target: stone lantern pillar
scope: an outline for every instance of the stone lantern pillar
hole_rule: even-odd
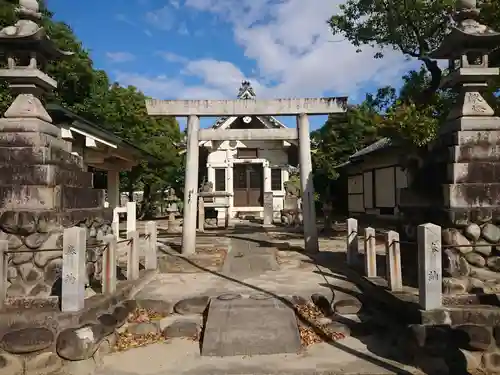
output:
[[[57,284],[62,262],[62,251],[48,252],[37,252],[37,250],[62,248],[62,232],[64,228],[78,225],[87,227],[89,240],[110,231],[110,227],[104,220],[111,220],[110,211],[102,208],[104,191],[92,189],[92,173],[87,172],[81,157],[71,154],[73,144],[61,138],[61,129],[55,125],[40,100],[43,94],[57,87],[57,82],[44,72],[47,62],[71,55],[58,49],[48,37],[45,29],[38,24],[41,18],[38,2],[34,0],[20,0],[18,10],[20,20],[14,25],[0,29],[0,49],[7,58],[6,68],[0,70],[0,79],[6,80],[15,98],[0,121],[0,238],[9,240],[9,249],[20,249],[25,251],[9,255],[8,263],[8,283],[7,296],[12,297],[48,297],[58,292],[52,287]],[[98,262],[99,254],[89,254],[87,267],[90,273],[99,278],[102,268]]]
[[[450,245],[460,245],[455,248],[446,248],[443,252],[445,256],[445,291],[464,293],[483,285],[494,287],[500,280],[500,255],[498,251],[500,240],[500,134],[500,120],[483,95],[488,86],[488,82],[499,75],[499,69],[490,67],[488,57],[490,52],[500,47],[500,34],[479,22],[475,0],[457,1],[454,18],[457,23],[438,48],[430,54],[431,58],[449,60],[449,73],[443,78],[442,87],[452,89],[457,95],[456,101],[440,131],[438,139],[432,150],[433,156],[430,163],[434,170],[432,175],[423,176],[441,191],[433,197],[432,216],[427,215],[425,220],[434,222],[443,226],[443,243]]]

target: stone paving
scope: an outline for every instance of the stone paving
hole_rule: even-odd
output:
[[[174,304],[187,298],[206,296],[215,297],[229,293],[241,294],[243,299],[256,294],[266,295],[275,298],[301,296],[309,300],[312,294],[320,293],[332,302],[352,295],[357,296],[360,291],[347,278],[341,267],[345,259],[345,251],[342,240],[322,241],[322,252],[312,258],[294,248],[300,246],[300,237],[292,245],[280,246],[276,237],[257,230],[247,231],[236,229],[226,236],[231,240],[221,272],[200,269],[196,272],[159,274],[136,295],[138,299],[162,300]],[[172,339],[162,343],[109,355],[103,358],[104,365],[97,375],[160,375],[173,373],[190,375],[205,374],[359,374],[422,374],[417,369],[391,360],[397,356],[397,345],[390,345],[398,336],[388,332],[382,337],[346,338],[337,342],[315,344],[295,354],[280,354],[248,356],[214,357],[200,356],[200,343],[182,339]],[[266,318],[265,313],[256,313],[245,316],[248,322],[241,325],[251,327]],[[245,328],[240,333],[245,335]]]

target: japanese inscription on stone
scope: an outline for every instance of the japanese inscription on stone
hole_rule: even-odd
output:
[[[419,299],[421,307],[425,310],[430,310],[440,308],[442,304],[442,281],[441,236],[441,228],[433,224],[426,224],[418,226],[418,253],[419,281]]]

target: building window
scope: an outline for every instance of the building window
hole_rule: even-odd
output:
[[[214,185],[215,191],[226,191],[226,169],[224,168],[215,168],[215,181]]]
[[[274,191],[281,191],[282,189],[282,170],[280,169],[271,169],[271,189]]]
[[[254,148],[239,148],[237,151],[237,158],[240,159],[257,159],[258,157],[258,149]]]

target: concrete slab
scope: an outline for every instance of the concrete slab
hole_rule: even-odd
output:
[[[274,298],[262,299],[249,298],[226,301],[212,298],[208,312],[208,316],[203,338],[201,356],[217,356],[258,355],[288,353],[297,353],[301,348],[301,342],[294,312],[282,302]]]

